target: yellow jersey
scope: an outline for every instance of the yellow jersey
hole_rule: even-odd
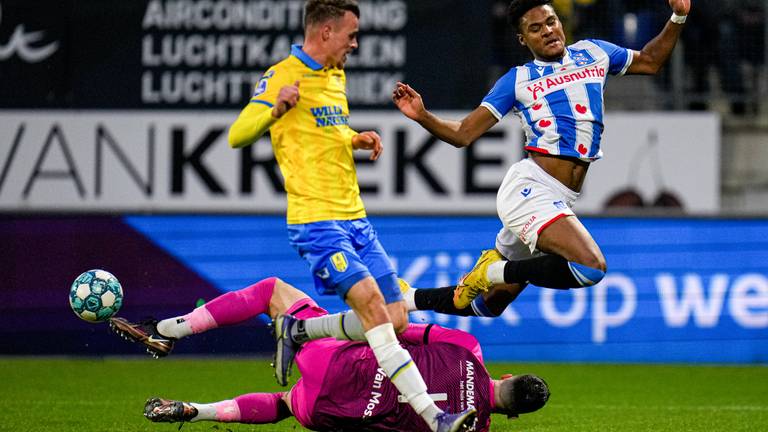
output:
[[[270,127],[272,147],[284,179],[287,196],[287,223],[300,224],[328,220],[349,220],[365,217],[366,213],[360,195],[353,156],[352,137],[358,133],[348,126],[349,112],[346,94],[346,80],[344,71],[336,68],[325,68],[304,52],[300,45],[293,45],[290,56],[268,69],[256,86],[251,102],[272,107],[281,88],[299,81],[299,99],[297,105],[288,111]]]

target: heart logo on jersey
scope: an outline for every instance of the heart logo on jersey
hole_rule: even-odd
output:
[[[552,123],[551,121],[547,120],[542,120],[538,123],[540,127],[544,128],[549,127]]]
[[[542,104],[536,104],[532,106],[533,111],[534,110],[538,110],[542,108]]]
[[[580,104],[576,104],[575,108],[577,112],[581,114],[585,114],[587,111],[587,107]]]
[[[578,152],[583,155],[586,155],[588,151],[588,148],[583,144],[579,144],[578,148]]]

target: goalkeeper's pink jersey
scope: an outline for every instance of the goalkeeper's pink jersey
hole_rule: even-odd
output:
[[[416,414],[379,367],[372,351],[366,343],[338,341],[331,339],[321,339],[304,344],[295,361],[303,376],[290,392],[294,415],[302,425],[312,430],[329,431],[431,431],[425,421]],[[472,405],[478,412],[474,431],[488,431],[493,407],[493,384],[483,363],[480,345],[473,336],[463,331],[446,329],[435,325],[412,325],[400,338],[403,345],[410,353],[425,380],[429,392],[439,408],[449,412],[459,412]],[[313,304],[298,313],[298,317],[305,318],[323,310]]]

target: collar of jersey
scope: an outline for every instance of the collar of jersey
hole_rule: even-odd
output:
[[[564,55],[557,61],[549,62],[543,61],[536,59],[533,60],[533,63],[538,66],[544,66],[563,65],[565,61],[569,56],[570,54],[570,50],[566,48]]]
[[[291,55],[295,56],[301,61],[308,67],[313,70],[319,70],[323,68],[323,66],[310,57],[307,53],[302,50],[302,45],[294,44],[291,47]]]

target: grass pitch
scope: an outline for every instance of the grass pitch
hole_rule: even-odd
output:
[[[537,374],[548,380],[552,393],[551,401],[540,411],[512,421],[495,414],[491,431],[768,431],[768,367],[616,365],[520,364],[492,363],[488,366],[494,376],[508,372]],[[158,360],[144,359],[42,359],[30,358],[0,358],[0,431],[100,431],[177,431],[178,425],[150,423],[142,417],[143,402],[152,395],[207,403],[254,391],[279,391],[266,360],[175,358]],[[258,426],[204,422],[184,425],[181,431],[291,431],[304,430],[291,418],[275,425]]]

